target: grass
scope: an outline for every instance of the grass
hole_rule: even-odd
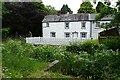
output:
[[[22,41],[15,39],[9,39],[5,41],[4,41],[2,45],[3,45],[2,48],[2,62],[3,60],[2,64],[3,70],[2,68],[3,73],[3,75],[2,73],[3,78],[20,78],[35,77],[33,78],[40,77],[67,77],[59,73],[45,72],[44,73],[43,69],[46,68],[52,59],[53,58],[52,55],[54,56],[54,54],[52,52],[58,47],[42,46],[36,46],[36,47],[32,45],[24,43]]]
[[[30,44],[27,44],[20,40],[9,39],[5,41],[4,41],[2,45],[2,55],[3,77],[5,78],[9,77],[7,78],[73,78],[92,79],[96,80],[99,79],[105,80],[114,79],[120,77],[119,72],[120,74],[120,55],[119,51],[107,50],[106,49],[104,45],[98,43],[98,41],[89,41],[82,43],[77,43],[67,46],[51,46],[47,45],[39,46],[34,46]],[[53,67],[48,71],[47,72],[43,71],[50,62],[55,61],[53,60],[58,60],[60,61],[59,64]]]
[[[41,71],[43,70],[39,70],[34,73],[32,73],[27,77],[30,78],[32,77],[33,78],[73,78],[70,76],[66,76],[60,73],[47,72]]]

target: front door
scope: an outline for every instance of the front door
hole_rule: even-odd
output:
[[[78,39],[78,32],[73,32],[72,35],[72,37],[76,39],[77,37]]]

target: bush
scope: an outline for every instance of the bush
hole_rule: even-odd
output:
[[[66,50],[74,53],[80,54],[82,52],[86,52],[92,54],[97,50],[100,50],[105,49],[104,45],[100,44],[99,44],[98,40],[92,40],[94,41],[88,40],[82,43],[80,42],[71,43],[70,46],[66,46]]]
[[[98,80],[114,80],[120,77],[120,52],[118,51],[108,50],[104,49],[104,46],[100,44],[96,41],[88,41],[84,43],[76,43],[73,45],[78,47],[74,50],[74,47],[70,45],[69,48],[68,47],[68,45],[66,48],[69,49],[67,52],[64,46],[47,46],[49,45],[41,46],[35,46],[28,44],[22,44],[22,42],[18,40],[9,40],[3,43],[2,49],[3,67],[8,67],[7,68],[7,69],[5,68],[4,77],[19,77],[23,76],[24,77],[28,76],[31,72],[36,71],[37,68],[38,70],[40,66],[39,62],[50,62],[54,60],[58,60],[60,61],[59,64],[58,64],[52,68],[50,70],[54,72],[58,72],[63,74],[66,75],[70,75],[75,76],[86,79]],[[73,54],[74,51],[77,53],[82,53],[80,54]]]
[[[6,77],[13,78],[27,77],[31,72],[35,72],[36,70],[40,68],[40,62],[34,59],[29,57],[32,52],[33,54],[32,47],[34,50],[34,46],[33,48],[32,45],[27,44],[21,45],[21,41],[17,40],[13,40],[9,39],[7,42],[6,40],[2,46],[2,65],[3,69],[5,66],[7,69],[7,71],[3,72],[3,77],[6,78]]]
[[[103,40],[102,43],[109,49],[111,49],[115,51],[118,49],[120,50],[120,37],[112,37],[114,38]]]
[[[77,55],[66,53],[65,54],[64,60],[63,58],[58,66],[57,64],[53,69],[50,70],[60,72],[64,74],[65,75],[69,75],[78,76],[82,78],[90,79],[95,80],[107,80],[105,79],[109,80],[113,79],[114,80],[118,77],[120,77],[119,72],[120,74],[120,59],[117,59],[120,57],[120,53],[112,51],[113,50],[103,50],[99,51],[96,51],[94,55],[89,54],[84,52],[84,53]]]
[[[0,32],[1,33],[2,31],[2,37],[3,39],[8,37],[9,33],[9,30],[11,29],[7,28],[2,28]]]

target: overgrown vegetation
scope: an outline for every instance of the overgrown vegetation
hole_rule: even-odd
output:
[[[111,37],[110,39],[106,39],[100,42],[103,43],[105,46],[106,44],[107,49],[111,49],[115,51],[118,49],[119,51],[120,49],[120,37],[118,36],[116,37]]]
[[[2,64],[3,68],[3,74],[2,76],[6,78],[7,77],[17,78],[26,77],[34,77],[38,78],[38,77],[58,78],[62,77],[63,78],[72,78],[72,76],[83,79],[89,79],[96,80],[100,79],[105,80],[105,79],[109,80],[112,79],[117,80],[120,76],[120,54],[119,50],[115,51],[111,50],[107,50],[107,48],[105,45],[101,44],[99,44],[97,40],[93,41],[87,41],[83,43],[74,43],[68,46],[53,46],[45,45],[35,46],[22,42],[19,40],[14,40],[10,39],[2,43],[2,56],[3,60]],[[43,69],[51,62],[55,60],[59,60],[60,62],[49,70],[48,72],[44,72]]]

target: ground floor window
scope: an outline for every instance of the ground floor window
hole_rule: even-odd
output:
[[[68,32],[66,32],[64,33],[66,38],[70,37],[70,33]]]
[[[81,32],[80,34],[81,38],[87,38],[87,32]]]
[[[56,32],[50,32],[50,37],[56,37]]]

